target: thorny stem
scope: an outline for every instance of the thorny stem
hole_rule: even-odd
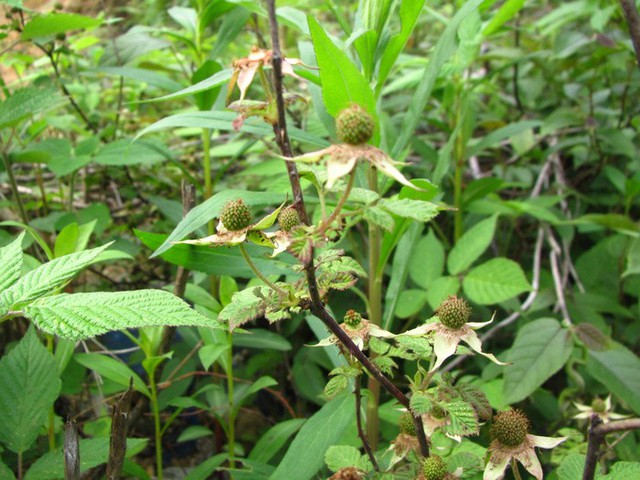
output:
[[[322,321],[325,325],[376,380],[405,408],[410,409],[409,399],[384,375],[354,343],[338,324],[334,318],[327,312],[321,299],[315,273],[315,269],[313,259],[303,265],[308,284],[311,301],[310,309],[312,314]],[[292,157],[292,150],[286,128],[285,110],[282,86],[282,71],[281,67],[282,57],[280,47],[275,9],[275,0],[268,0],[267,3],[273,52],[272,61],[276,101],[278,112],[278,121],[274,128],[277,143],[283,155],[288,157]],[[298,172],[293,162],[286,162],[290,181],[292,188],[296,207],[303,222],[308,225],[309,223],[305,208]],[[429,449],[422,422],[421,417],[413,417],[422,454],[425,458],[429,456]]]
[[[241,253],[248,265],[255,274],[268,286],[279,294],[285,297],[289,295],[283,290],[275,284],[268,279],[256,266],[246,251],[244,245],[240,244],[239,247]]]
[[[587,454],[582,479],[585,480],[593,480],[598,459],[598,452],[601,444],[607,434],[617,432],[636,429],[640,429],[640,418],[636,418],[613,421],[605,424],[595,413],[591,418],[589,433]]]
[[[354,392],[355,398],[356,420],[358,432],[364,448],[376,472],[380,471],[378,463],[372,450],[366,434],[363,429],[362,425],[361,406],[361,391],[360,378],[359,376],[355,378],[355,385]]]

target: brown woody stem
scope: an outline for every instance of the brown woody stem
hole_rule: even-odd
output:
[[[588,447],[584,470],[582,480],[594,480],[595,472],[598,461],[598,453],[602,442],[607,434],[611,433],[636,429],[640,429],[640,418],[636,418],[613,421],[605,424],[595,413],[591,418],[589,430]]]

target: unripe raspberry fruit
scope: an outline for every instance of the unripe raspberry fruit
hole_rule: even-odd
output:
[[[352,328],[358,327],[360,324],[362,320],[362,316],[357,311],[353,310],[348,310],[345,315],[343,319],[344,323],[348,326]]]
[[[288,232],[301,223],[298,213],[294,207],[291,206],[284,209],[279,213],[278,218],[278,222],[280,226],[283,231]]]
[[[403,412],[399,418],[399,424],[400,432],[412,436],[416,436],[416,430],[412,414],[409,412]]]
[[[435,312],[442,324],[453,330],[457,330],[463,327],[467,322],[471,314],[471,309],[465,300],[454,295],[450,295],[437,309]]]
[[[606,412],[607,408],[605,401],[599,398],[595,398],[592,402],[591,404],[591,408],[592,408],[594,412],[601,413],[602,413]]]
[[[242,199],[238,199],[227,203],[223,208],[220,217],[220,219],[225,228],[230,231],[239,231],[249,226],[251,222],[251,213],[248,207]]]
[[[339,140],[344,143],[354,145],[360,145],[368,142],[372,136],[375,126],[372,116],[364,109],[358,105],[354,104],[340,112],[336,118],[336,132]]]
[[[520,445],[525,441],[529,428],[529,421],[525,414],[518,410],[512,409],[499,413],[494,417],[491,432],[492,437],[497,440],[503,445],[509,447],[516,447]]]
[[[424,476],[425,480],[443,480],[447,473],[447,468],[446,464],[440,456],[432,455],[424,460],[423,467],[422,471]]]

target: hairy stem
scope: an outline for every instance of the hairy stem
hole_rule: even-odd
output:
[[[154,422],[155,450],[156,462],[156,478],[159,480],[163,480],[162,450],[162,434],[160,420],[160,416],[157,393],[157,390],[154,372],[149,375],[149,381],[151,389],[151,399],[150,397]]]
[[[234,402],[234,387],[233,364],[233,341],[232,332],[230,330],[227,337],[228,348],[227,349],[227,366],[226,370],[227,382],[227,392],[229,411],[229,417],[227,429],[227,439],[229,459],[229,468],[235,468],[235,425]]]
[[[619,0],[624,13],[624,17],[627,24],[639,67],[640,67],[640,15],[639,15],[633,0]]]

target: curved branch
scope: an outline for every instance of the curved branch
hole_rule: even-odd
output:
[[[611,433],[636,429],[640,429],[640,418],[635,418],[613,421],[605,424],[596,414],[592,415],[589,431],[588,448],[582,480],[593,480],[598,460],[598,454],[600,446],[606,435]]]

